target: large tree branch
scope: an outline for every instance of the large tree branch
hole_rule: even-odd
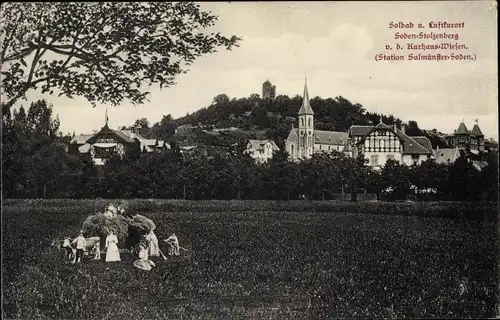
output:
[[[0,63],[1,61],[2,65],[5,60],[5,56],[10,45],[13,39],[17,29],[20,21],[23,16],[23,12],[21,12],[12,29],[8,37],[3,41],[2,45],[2,49],[0,59]]]

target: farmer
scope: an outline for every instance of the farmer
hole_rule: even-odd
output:
[[[71,244],[76,244],[76,250],[75,263],[78,262],[82,262],[83,254],[84,254],[84,250],[86,246],[86,241],[83,235],[83,231],[82,230],[79,232],[79,236],[74,239]]]

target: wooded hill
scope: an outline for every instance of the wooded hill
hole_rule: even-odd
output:
[[[285,95],[278,96],[273,100],[261,99],[258,94],[253,94],[246,98],[231,98],[225,94],[220,94],[213,99],[212,104],[193,113],[177,119],[167,116],[160,122],[155,124],[147,134],[153,137],[161,137],[168,140],[180,140],[191,139],[192,141],[217,140],[215,136],[209,137],[200,130],[195,134],[188,135],[189,139],[181,135],[173,136],[174,127],[181,127],[185,125],[190,125],[211,128],[226,128],[235,127],[241,129],[231,133],[234,137],[238,135],[244,138],[267,138],[274,139],[278,146],[282,147],[291,127],[297,123],[297,114],[302,102],[302,97],[298,95],[291,98]],[[387,124],[395,124],[399,129],[404,120],[388,115],[370,112],[365,109],[361,104],[352,102],[340,96],[335,98],[325,98],[315,97],[309,102],[315,113],[315,128],[319,130],[346,131],[352,125],[375,125],[381,120]],[[406,133],[411,136],[428,136],[434,148],[438,147],[443,148],[448,147],[441,134],[435,130],[421,130],[416,121],[408,120],[406,129]]]

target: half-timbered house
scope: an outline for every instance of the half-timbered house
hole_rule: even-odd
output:
[[[351,143],[351,154],[355,157],[362,153],[370,166],[376,168],[381,168],[390,159],[394,160],[407,165],[420,164],[421,162],[434,157],[431,143],[426,136],[412,137],[406,135],[404,124],[401,130],[394,125],[388,125],[381,122],[375,126],[351,126],[348,132]]]

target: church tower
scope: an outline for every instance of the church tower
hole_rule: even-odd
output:
[[[313,154],[314,146],[314,113],[310,105],[307,84],[307,77],[305,81],[303,98],[302,105],[298,113],[298,158],[309,158]]]

